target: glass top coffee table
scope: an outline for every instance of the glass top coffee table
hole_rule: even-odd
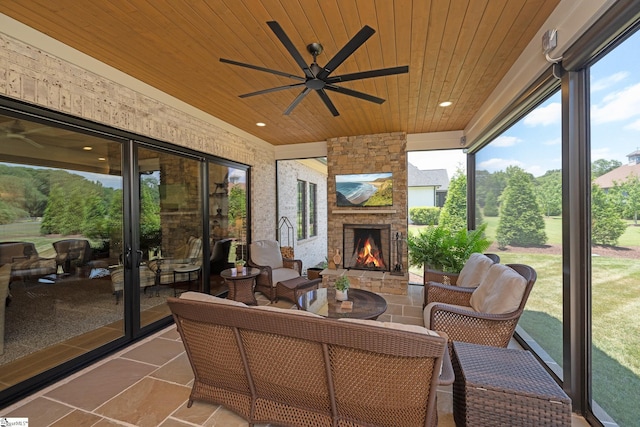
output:
[[[387,305],[386,300],[378,294],[364,290],[352,288],[348,290],[348,300],[353,303],[352,308],[342,308],[342,302],[335,299],[335,289],[322,288],[315,290],[311,290],[301,295],[298,299],[298,307],[303,310],[311,312],[329,318],[345,318],[368,319],[376,319],[378,316],[386,311]]]

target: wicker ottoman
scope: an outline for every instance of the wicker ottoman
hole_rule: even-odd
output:
[[[456,426],[571,426],[571,401],[561,388],[528,351],[491,347],[454,341],[452,360],[455,373],[455,380],[453,388],[453,410]]]
[[[276,301],[282,298],[289,300],[297,304],[299,295],[309,290],[317,289],[322,280],[320,279],[309,280],[304,277],[298,277],[284,281],[278,282],[276,285]]]

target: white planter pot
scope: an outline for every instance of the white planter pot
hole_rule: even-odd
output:
[[[348,290],[341,291],[336,289],[335,291],[336,295],[336,300],[341,301],[347,301],[348,299],[348,294],[347,292]]]

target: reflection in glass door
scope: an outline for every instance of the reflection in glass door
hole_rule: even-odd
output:
[[[165,302],[168,296],[176,296],[187,290],[203,290],[203,263],[202,188],[200,176],[201,161],[139,147],[138,156],[140,216],[139,225],[140,256],[134,257],[138,262],[140,301],[140,327],[145,326],[171,315]]]
[[[121,291],[117,270],[121,251],[123,211],[122,141],[98,137],[66,128],[55,127],[18,116],[8,116],[0,113],[0,241],[0,266],[5,274],[0,272],[1,303],[4,334],[0,336],[0,391],[124,336],[123,322],[124,308],[119,299]]]

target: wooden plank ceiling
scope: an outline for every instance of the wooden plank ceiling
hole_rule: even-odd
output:
[[[468,123],[557,5],[559,0],[267,0],[111,0],[89,1],[67,0],[2,0],[0,12],[44,33],[169,94],[275,145],[320,141],[331,137],[393,132],[421,133],[464,129]],[[302,89],[296,88],[240,99],[238,95],[298,82],[285,77],[219,62],[224,58],[277,70],[303,77],[304,73],[265,22],[277,21],[306,61],[313,62],[305,46],[318,41],[325,49],[316,60],[322,67],[366,24],[376,30],[375,34],[330,75],[338,75],[389,67],[409,65],[409,73],[340,83],[344,87],[386,99],[381,105],[334,92],[327,92],[340,114],[334,118],[317,94],[311,93],[287,116],[282,114]],[[442,101],[454,102],[448,109],[437,106]],[[267,127],[257,127],[255,122],[265,122]]]

